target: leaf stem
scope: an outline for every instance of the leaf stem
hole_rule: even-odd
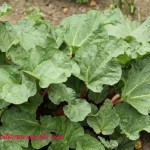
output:
[[[44,89],[43,93],[42,94],[43,97],[47,94],[50,87],[50,85],[48,88]]]
[[[115,105],[121,102],[121,98],[119,94],[116,94],[116,96],[115,94],[111,100],[113,104],[114,105]]]
[[[87,93],[88,89],[86,85],[85,85],[83,90],[80,96],[80,98],[84,99]]]

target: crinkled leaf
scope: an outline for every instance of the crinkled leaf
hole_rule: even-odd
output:
[[[0,22],[0,51],[4,52],[8,51],[8,49],[13,45],[11,44],[15,43],[15,36],[16,36],[10,24],[4,22]]]
[[[138,42],[149,42],[150,40],[150,17],[143,23],[140,25],[140,23],[135,21],[132,21],[123,17],[121,17],[120,22],[117,23],[112,25],[113,24],[110,24],[106,26],[105,27],[105,28],[110,36],[111,35],[112,35],[118,38],[123,38],[130,37],[130,36],[135,38]]]
[[[32,115],[28,113],[22,111],[16,108],[12,108],[8,110],[6,110],[1,119],[2,123],[2,125],[0,129],[0,131],[3,135],[7,133],[15,135],[20,135],[27,136],[31,135],[32,136],[39,136],[44,134],[45,132],[47,135],[51,135],[47,133],[50,133],[51,125],[52,120],[50,116],[49,117],[45,117],[41,118],[41,124],[35,119],[35,115]],[[33,147],[37,149],[38,149],[46,145],[50,142],[50,139],[42,141],[41,140],[41,139],[36,140],[38,141],[32,140],[31,142]],[[10,123],[11,121],[11,125]]]
[[[143,23],[131,33],[131,37],[132,36],[136,38],[138,42],[150,42],[150,17],[148,17],[146,21]]]
[[[36,49],[32,49],[27,51],[21,47],[20,46],[16,49],[15,47],[9,51],[9,55],[12,59],[13,63],[17,64],[18,65],[22,68],[24,73],[28,74],[28,75],[33,77],[36,79],[40,80],[39,83],[42,88],[46,88],[47,87],[51,84],[54,83],[54,84],[61,83],[66,81],[68,77],[70,77],[72,73],[76,72],[79,73],[80,71],[80,69],[76,63],[68,58],[65,54],[61,52],[56,49],[51,47],[45,48],[37,47]]]
[[[38,107],[38,105],[39,107],[42,102],[43,102],[42,95],[41,97],[38,93],[32,97],[29,98],[29,101],[20,105],[19,106],[20,109],[31,114],[35,114]]]
[[[82,80],[84,81],[88,88],[94,92],[101,92],[104,84],[108,85],[112,85],[118,82],[121,77],[121,66],[115,61],[113,59],[122,54],[124,54],[124,50],[126,49],[126,43],[122,42],[123,41],[117,42],[119,41],[108,40],[110,41],[105,41],[104,43],[97,46],[95,45],[90,45],[80,48],[77,52],[75,56],[75,59],[79,65],[81,69],[80,74],[75,73],[75,77],[76,76]]]
[[[150,66],[149,68],[150,64],[149,58],[145,59],[141,59],[136,61],[132,67],[128,74],[128,78],[126,82],[125,83],[125,87],[123,88],[122,95],[122,100],[127,103],[128,103],[138,110],[141,113],[145,115],[147,115],[150,111],[150,103],[149,99],[150,95]]]
[[[3,149],[8,150],[23,150],[23,148],[28,146],[28,142],[27,141],[23,141],[22,143],[22,140],[20,143],[20,140],[0,140],[0,149],[3,150]],[[25,143],[23,145],[23,142]]]
[[[55,131],[53,131],[59,135],[63,135],[64,136],[64,140],[54,141],[52,141],[52,145],[51,145],[54,149],[59,150],[58,148],[61,147],[62,149],[64,145],[65,150],[69,150],[69,148],[75,148],[76,146],[76,142],[80,136],[84,135],[84,131],[80,124],[78,123],[71,122],[69,119],[67,119],[60,117],[55,117],[53,118],[54,120],[56,125],[55,126]]]
[[[61,104],[59,103],[65,101],[69,103],[73,100],[75,99],[75,91],[73,89],[69,88],[64,84],[51,84],[50,87],[48,94],[49,99],[55,104]]]
[[[98,138],[99,138],[101,142],[106,148],[110,149],[114,149],[118,147],[118,142],[115,140],[106,141],[105,139],[99,136]]]
[[[15,26],[15,30],[17,35],[18,40],[20,44],[25,50],[30,50],[28,49],[35,48],[37,46],[46,47],[47,42],[46,38],[47,40],[48,32],[47,28],[44,24],[42,25],[36,25],[36,22],[32,20],[26,19],[25,19]]]
[[[131,59],[135,59],[140,58],[145,55],[150,53],[150,44],[145,42],[141,43],[139,43],[133,39],[130,39],[129,44],[128,42],[129,46],[127,50],[126,50],[124,55],[119,56],[119,61],[124,64],[125,64],[131,60]]]
[[[90,104],[83,99],[78,99],[74,100],[67,105],[66,106],[65,105],[63,109],[65,114],[71,121],[76,122],[83,121],[86,117],[87,115],[91,113],[91,108]]]
[[[131,58],[129,59],[134,59],[140,57],[138,56],[143,56],[147,54],[148,53],[150,53],[150,44],[148,43],[143,42],[145,43],[139,43],[136,41],[131,41],[130,43],[130,47],[126,52],[126,54]]]
[[[100,141],[99,141],[95,138],[90,135],[86,134],[80,137],[79,138],[77,142],[76,150],[105,150],[104,146],[102,145]]]
[[[150,116],[145,116],[141,114],[135,109],[129,105],[127,104],[120,104],[115,107],[116,111],[118,114],[120,118],[120,122],[119,125],[122,131],[122,133],[126,134],[129,139],[134,140],[138,139],[139,137],[139,132],[143,130],[148,131],[146,132],[150,132]]]
[[[118,38],[125,38],[129,36],[130,36],[130,35],[134,29],[135,29],[139,26],[139,22],[135,21],[131,21],[130,19],[126,18],[122,15],[122,16],[120,20],[120,21],[115,24],[109,24],[105,26],[105,28],[107,31],[109,35],[114,36]]]
[[[50,84],[54,83],[56,84],[61,83],[66,81],[68,77],[70,77],[72,73],[79,73],[80,71],[80,69],[76,63],[70,60],[62,53],[56,53],[51,60],[48,60],[43,62],[36,67],[33,72],[40,80],[39,85],[40,83],[40,87],[45,88],[49,86]]]
[[[12,47],[11,48],[8,52],[7,55],[9,57],[11,57],[11,62],[17,65],[23,69],[27,71],[32,71],[40,64],[44,61],[51,59],[55,53],[58,53],[59,51],[53,47],[50,46],[46,48],[41,48],[43,47],[37,46],[36,48],[28,50],[25,50],[22,46],[18,45],[16,45]]]
[[[17,77],[13,74],[12,70],[13,70],[13,65],[11,70],[10,68],[9,70],[10,66],[4,65],[6,66],[0,66],[0,76],[1,80],[0,87],[0,98],[6,101],[7,102],[15,104],[20,104],[25,102],[28,101],[28,98],[36,94],[36,85],[35,81],[29,78],[22,75],[22,80],[19,81],[19,77],[18,76],[18,80],[14,77]],[[18,71],[15,69],[14,69],[14,70]]]
[[[110,100],[106,100],[104,103],[104,105],[102,106],[97,114],[98,115],[88,117],[87,122],[90,127],[94,129],[93,130],[98,134],[101,133],[105,135],[109,135],[113,133],[115,128],[118,126],[119,122],[119,117],[118,115],[113,108],[112,102]]]
[[[68,46],[74,47],[72,48],[80,47],[88,41],[93,35],[93,34],[97,35],[94,32],[98,29],[100,25],[103,25],[111,23],[115,23],[120,20],[121,15],[120,11],[116,9],[117,10],[108,10],[101,13],[102,12],[96,11],[90,11],[86,14],[82,14],[73,16],[67,18],[62,21],[61,26],[63,37]],[[102,39],[98,39],[96,40],[100,40]]]

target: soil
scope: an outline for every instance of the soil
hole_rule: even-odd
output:
[[[75,0],[0,0],[0,5],[1,5],[5,2],[12,6],[14,9],[14,13],[11,15],[7,17],[4,17],[3,20],[12,22],[14,24],[19,20],[26,16],[32,12],[36,11],[40,11],[44,13],[45,17],[45,19],[54,24],[57,25],[61,22],[62,19],[68,16],[81,13],[85,13],[88,11],[92,9],[97,10],[103,10],[109,8],[113,4],[113,0],[94,0],[96,1],[96,5],[94,6],[90,6],[90,4],[77,4],[76,5]],[[130,17],[130,18],[135,19],[142,21],[146,20],[147,17],[150,16],[150,0],[135,0],[136,2],[136,8],[135,15],[131,16]],[[142,150],[150,150],[150,137],[148,133],[148,136],[142,136],[142,139],[144,142]],[[126,14],[125,9],[124,12]]]
[[[75,14],[84,13],[92,9],[97,10],[103,10],[108,8],[113,4],[113,0],[94,0],[96,1],[96,5],[92,7],[90,4],[77,4],[76,5],[75,0],[0,0],[0,5],[1,5],[5,2],[9,4],[14,8],[14,13],[10,16],[3,19],[8,20],[15,24],[18,20],[34,11],[40,11],[44,13],[45,15],[45,19],[46,19],[56,25],[58,25],[61,21],[64,18],[71,15]],[[150,16],[150,0],[135,0],[136,2],[136,8],[137,8],[134,16],[131,16],[131,18],[135,19],[139,19],[142,21],[143,21],[148,17],[146,16]],[[125,14],[127,13],[125,12],[124,12]]]

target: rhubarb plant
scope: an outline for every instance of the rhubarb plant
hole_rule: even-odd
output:
[[[0,127],[0,149],[14,149],[18,150],[33,149],[62,150],[76,149],[77,150],[133,150],[140,137],[140,132],[145,131],[150,132],[150,68],[149,70],[150,62],[150,17],[143,23],[132,21],[123,16],[119,9],[107,10],[103,12],[95,11],[90,11],[86,14],[75,15],[64,19],[58,27],[51,24],[41,18],[27,17],[20,21],[15,26],[8,22],[0,21],[0,118],[1,122]],[[0,9],[0,17],[7,15],[10,11],[10,7],[5,4]],[[28,136],[27,140],[14,138],[8,139],[8,133],[15,136]],[[35,140],[30,137],[35,136],[43,137],[42,134],[46,134],[44,139],[39,138]],[[63,139],[46,138],[46,137],[63,136]]]

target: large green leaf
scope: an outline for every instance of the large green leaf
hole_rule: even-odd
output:
[[[118,114],[120,118],[120,122],[119,125],[122,131],[122,133],[126,134],[129,139],[134,140],[138,139],[139,137],[139,132],[143,130],[148,131],[146,132],[150,132],[150,116],[145,116],[141,114],[135,109],[129,105],[127,104],[120,104],[115,107],[116,111]]]
[[[138,42],[150,42],[150,17],[148,17],[146,21],[143,23],[131,33],[131,37],[132,36],[136,38]]]
[[[0,51],[5,52],[10,48],[13,43],[15,43],[15,36],[16,36],[12,29],[11,25],[7,23],[1,22],[0,23]]]
[[[43,100],[42,96],[37,93],[37,94],[32,97],[29,98],[28,102],[22,104],[18,106],[20,109],[31,114],[35,114],[38,107],[39,105],[40,107],[40,105],[43,101]]]
[[[59,103],[65,101],[69,103],[73,100],[75,99],[75,94],[76,94],[74,90],[70,88],[69,88],[64,84],[51,84],[48,94],[50,100],[55,104],[61,104]]]
[[[90,91],[89,92],[88,96],[90,100],[91,100],[96,104],[98,104],[104,101],[106,98],[108,94],[108,86],[105,86],[101,92],[102,93],[97,93]]]
[[[90,127],[93,128],[93,129],[97,134],[102,133],[104,135],[109,135],[113,133],[115,128],[118,126],[119,122],[119,117],[118,115],[112,107],[113,107],[112,102],[110,100],[106,100],[104,103],[104,104],[100,109],[98,113],[94,116],[92,116],[88,117],[87,122]]]
[[[68,119],[67,119],[60,117],[56,117],[52,118],[54,119],[56,125],[55,126],[55,131],[53,131],[59,135],[63,135],[64,136],[64,140],[52,141],[52,145],[51,146],[56,150],[61,150],[58,148],[62,148],[64,150],[69,150],[69,148],[75,148],[76,146],[76,142],[80,136],[84,135],[84,131],[80,124],[72,122]]]
[[[100,141],[99,141],[95,138],[87,134],[84,135],[80,137],[79,138],[77,142],[76,150],[105,150],[104,146],[102,145]]]
[[[150,111],[150,100],[149,102],[150,94],[150,66],[149,68],[150,64],[149,58],[145,59],[141,59],[136,61],[132,67],[128,74],[128,78],[126,82],[125,83],[125,87],[123,88],[122,95],[122,101],[123,101],[130,104],[131,105],[135,108],[141,113],[145,115],[147,115]]]
[[[105,26],[105,28],[107,31],[109,35],[114,36],[118,38],[125,38],[131,35],[132,31],[134,31],[140,24],[139,22],[135,21],[131,21],[130,19],[126,18],[122,15],[121,19],[120,20],[120,21],[115,24],[109,24]]]
[[[49,47],[45,48],[38,47],[35,49],[28,50],[28,51],[19,46],[15,47],[9,51],[8,55],[12,58],[12,62],[20,66],[23,70],[23,72],[39,80],[39,83],[42,88],[46,88],[47,87],[52,83],[61,83],[66,81],[68,77],[70,77],[72,73],[79,73],[80,71],[80,69],[76,63],[68,58],[64,53],[59,51],[53,47]]]
[[[0,149],[3,150],[3,149],[8,150],[23,150],[23,148],[28,146],[28,141],[24,141],[24,143],[17,140],[0,140]]]
[[[116,10],[107,10],[109,11],[102,12],[102,13],[98,11],[90,11],[86,14],[74,15],[76,16],[69,17],[63,20],[61,24],[61,27],[64,40],[67,44],[67,45],[72,47],[73,49],[77,47],[80,47],[88,41],[93,35],[93,33],[96,37],[96,34],[94,33],[100,26],[111,23],[115,23],[120,20],[121,15],[120,11]],[[98,39],[96,40],[100,40],[102,39]]]
[[[61,53],[58,53],[54,54],[53,58],[50,60],[45,61],[40,64],[35,68],[33,72],[40,80],[40,82],[39,83],[42,88],[45,88],[49,86],[50,84],[55,83],[55,84],[64,82],[66,81],[68,77],[70,77],[72,73],[79,73],[80,71],[80,69],[76,63],[70,60],[64,54],[60,52]]]
[[[108,85],[112,85],[116,83],[120,80],[122,71],[121,70],[121,66],[113,59],[120,55],[125,53],[124,52],[124,51],[127,47],[126,43],[119,41],[109,40],[108,42],[106,39],[106,41],[97,46],[98,45],[88,45],[83,47],[78,50],[75,56],[75,59],[79,65],[81,69],[80,74],[75,73],[75,77],[76,76],[82,80],[84,81],[88,88],[94,92],[101,92],[104,84]]]
[[[37,46],[46,47],[47,42],[48,30],[45,24],[39,25],[37,25],[35,21],[27,19],[24,20],[20,22],[15,26],[15,30],[17,35],[18,40],[20,44],[25,50],[30,50],[28,49],[35,48]]]
[[[17,35],[20,45],[15,46],[9,50],[8,54],[7,54],[11,59],[12,63],[19,65],[23,71],[25,73],[35,78],[36,79],[40,80],[39,83],[42,88],[46,88],[47,87],[52,83],[61,83],[66,81],[69,76],[74,72],[79,72],[79,68],[76,63],[69,59],[65,54],[61,52],[56,49],[56,44],[54,44],[55,38],[52,33],[51,29],[48,28],[46,24],[39,25],[35,23],[35,21],[28,20],[24,20],[24,21],[17,25],[16,28]]]
[[[78,99],[74,100],[67,105],[66,106],[65,105],[63,109],[65,114],[71,121],[76,122],[83,121],[86,117],[87,115],[91,113],[91,108],[90,104],[83,99]]]
[[[0,87],[0,98],[6,101],[7,102],[15,104],[20,104],[25,102],[28,101],[28,98],[36,94],[36,85],[35,81],[30,78],[26,77],[23,75],[22,74],[22,79],[20,79],[20,76],[16,75],[17,73],[13,72],[18,70],[12,66],[12,68],[9,67],[11,66],[5,65],[1,65],[0,68],[0,76],[1,80]]]
[[[49,115],[49,117],[42,117],[40,121],[40,123],[35,119],[35,115],[32,115],[28,113],[22,111],[16,108],[12,108],[8,110],[6,110],[1,119],[2,123],[2,125],[0,129],[0,131],[2,134],[3,135],[7,133],[15,135],[30,136],[40,136],[44,134],[45,133],[50,136],[49,132],[51,131],[52,127],[52,119]],[[34,148],[38,149],[46,145],[50,142],[50,139],[45,140],[41,140],[40,138],[36,140],[38,141],[33,140],[31,141]],[[11,121],[11,125],[10,123]]]
[[[140,25],[140,23],[135,21],[130,21],[132,20],[127,19],[122,16],[120,22],[119,22],[116,24],[110,24],[106,26],[105,27],[106,31],[107,29],[108,34],[114,36],[118,38],[126,38],[130,36],[130,37],[134,37],[138,42],[149,42],[150,40],[150,17],[143,23]]]

